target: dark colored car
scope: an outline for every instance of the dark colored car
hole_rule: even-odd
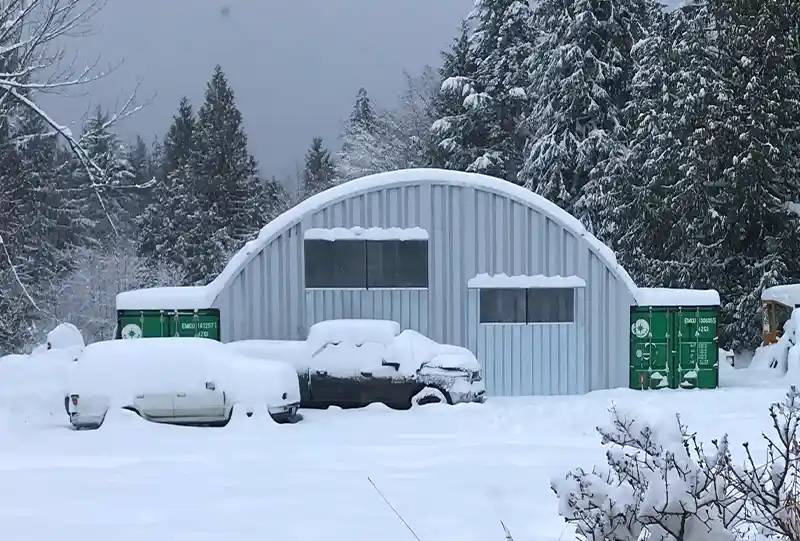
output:
[[[438,403],[484,402],[485,388],[479,363],[473,354],[465,348],[439,344],[414,331],[408,330],[401,332],[396,322],[369,320],[332,320],[318,323],[312,327],[307,342],[288,342],[252,340],[228,344],[252,356],[291,361],[296,366],[300,382],[301,407],[318,408],[337,406],[344,408],[360,407],[373,403],[383,403],[395,409],[407,409],[413,406]]]

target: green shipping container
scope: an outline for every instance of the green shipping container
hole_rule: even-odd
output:
[[[717,341],[719,309],[715,307],[704,307],[695,308],[677,307],[634,307],[631,311],[630,387],[634,389],[685,388],[711,389],[718,387],[718,348]]]
[[[220,314],[218,310],[179,310],[175,311],[163,310],[118,310],[117,339],[129,339],[159,337],[202,337],[220,341]]]

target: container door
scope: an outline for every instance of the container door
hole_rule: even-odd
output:
[[[718,324],[718,316],[716,310],[704,308],[691,311],[682,311],[676,314],[675,323],[676,344],[675,353],[674,387],[707,389],[716,388],[718,384],[718,347],[716,339]]]
[[[634,389],[656,389],[669,387],[671,375],[672,317],[672,312],[665,310],[640,309],[633,309],[631,313],[630,382],[630,387]]]
[[[186,311],[173,314],[172,329],[173,329],[172,336],[189,337],[198,337],[207,338],[219,341],[220,339],[219,322],[220,320],[218,311],[203,311],[193,312]]]
[[[169,336],[169,317],[161,311],[120,311],[118,314],[118,338],[124,339],[153,338]]]

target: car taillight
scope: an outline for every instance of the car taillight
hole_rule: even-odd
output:
[[[71,401],[73,406],[77,406],[78,405],[79,395],[71,395]]]

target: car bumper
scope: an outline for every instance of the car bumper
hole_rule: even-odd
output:
[[[81,429],[89,428],[90,429],[97,429],[104,423],[105,414],[91,415],[76,413],[74,412],[69,414],[70,422],[73,427]]]
[[[298,412],[300,406],[300,402],[296,402],[277,406],[270,406],[268,409],[269,413],[273,420],[279,423],[293,423],[302,420],[302,416]]]
[[[451,400],[452,404],[465,403],[484,403],[486,400],[485,391],[483,390],[475,391],[471,390],[466,392],[460,392],[450,393]]]

